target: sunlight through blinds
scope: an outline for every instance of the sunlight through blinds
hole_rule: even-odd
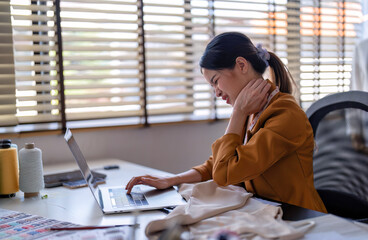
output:
[[[57,44],[55,32],[55,21],[54,17],[55,7],[52,1],[29,1],[11,0],[12,9],[15,68],[16,80],[17,116],[19,123],[35,123],[46,122],[48,123],[60,121],[59,106],[59,78],[57,72]]]
[[[62,30],[65,84],[66,110],[67,120],[82,120],[121,117],[139,117],[143,115],[139,57],[139,38],[137,1],[107,1],[85,0],[62,0],[61,5],[61,24]],[[139,118],[135,118],[131,123],[139,123]]]
[[[10,6],[9,2],[0,2],[0,126],[17,125],[16,111],[15,82],[14,67],[13,46],[12,31],[10,13]]]
[[[359,30],[354,25],[360,23],[361,19],[361,8],[360,1],[356,0],[333,1],[329,0],[301,0],[300,12],[301,24],[301,57],[300,62],[301,68],[300,81],[302,106],[306,109],[315,101],[331,93],[341,92],[349,90],[351,65],[354,48],[357,38],[360,34]]]
[[[146,51],[147,59],[146,63],[147,67],[147,95],[149,119],[150,123],[155,122],[162,122],[165,118],[169,121],[183,121],[193,119],[194,116],[196,120],[203,118],[209,119],[212,97],[211,91],[204,79],[200,74],[198,66],[199,53],[201,53],[208,39],[208,29],[209,27],[207,3],[203,1],[177,0],[165,3],[155,0],[144,0],[144,14]]]
[[[361,34],[358,25],[362,21],[360,0],[174,0],[170,1],[154,0],[11,0],[0,2],[1,33],[0,86],[1,97],[0,112],[3,126],[29,126],[28,131],[34,131],[37,124],[41,130],[60,129],[67,127],[90,127],[124,125],[136,125],[197,120],[210,120],[228,118],[232,108],[220,98],[216,98],[213,90],[205,80],[198,65],[204,49],[213,36],[228,31],[239,31],[249,36],[255,44],[262,43],[265,48],[277,54],[288,67],[298,87],[295,95],[304,109],[320,98],[331,93],[349,90],[351,64],[354,45]],[[11,29],[8,9],[11,5]],[[270,79],[270,74],[266,72],[265,77]],[[11,40],[13,35],[13,50]],[[14,65],[12,61],[14,51]],[[21,131],[12,129],[8,131]]]

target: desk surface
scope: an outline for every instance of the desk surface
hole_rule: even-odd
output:
[[[98,206],[88,188],[70,189],[62,187],[46,188],[41,191],[41,195],[47,195],[46,200],[39,197],[25,198],[22,192],[18,192],[14,198],[8,199],[0,199],[0,208],[12,210],[37,215],[62,221],[66,221],[83,225],[101,225],[134,224],[134,215],[127,213],[104,215]],[[284,206],[286,220],[297,220],[303,218],[307,218],[316,217],[316,222],[320,224],[311,231],[314,232],[322,232],[333,231],[339,233],[344,236],[368,236],[368,232],[364,227],[331,215],[325,215],[321,213],[300,208],[290,208]],[[107,174],[106,185],[124,185],[134,176],[147,174],[160,175],[170,175],[168,173],[124,161],[109,159],[101,161],[89,162],[91,169]],[[167,215],[159,211],[146,211],[139,214],[137,220],[140,225],[140,227],[136,234],[138,239],[145,239],[144,232],[145,226],[151,221],[157,219],[163,218]],[[79,169],[75,163],[61,165],[45,166],[44,173],[47,174]],[[105,170],[101,169],[104,165],[118,164],[121,169]],[[339,224],[332,225],[326,223],[327,220],[342,224],[344,228],[338,227]]]

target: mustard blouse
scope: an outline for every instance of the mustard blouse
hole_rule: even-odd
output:
[[[212,179],[221,186],[244,183],[246,190],[262,197],[291,204],[318,211],[325,212],[327,211],[314,186],[313,179],[313,158],[314,140],[312,128],[304,112],[290,94],[278,92],[271,100],[269,104],[261,114],[251,131],[247,130],[247,140],[245,146],[243,137],[236,134],[226,134],[214,142],[212,146],[212,155],[204,164],[194,167],[201,175],[203,181]],[[276,87],[272,84],[270,94]]]

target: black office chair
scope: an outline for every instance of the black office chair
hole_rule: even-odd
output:
[[[364,222],[368,222],[368,155],[356,151],[352,146],[350,137],[346,135],[345,108],[356,108],[368,111],[368,92],[356,91],[337,93],[325,97],[315,102],[307,109],[306,113],[312,126],[316,142],[316,149],[313,162],[314,172],[314,183],[316,188],[326,207],[328,212],[343,217],[358,220]],[[318,133],[317,126],[320,126]]]

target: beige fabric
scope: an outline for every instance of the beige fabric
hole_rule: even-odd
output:
[[[252,194],[245,191],[243,187],[231,186],[221,187],[211,180],[210,181],[193,184],[183,184],[180,188],[180,192],[187,201],[186,205],[176,207],[172,212],[163,219],[153,221],[148,224],[146,228],[146,233],[147,237],[152,237],[156,233],[165,229],[174,223],[179,223],[183,225],[187,225],[194,239],[206,239],[220,230],[229,230],[238,233],[244,239],[262,239],[266,238],[295,239],[299,238],[315,224],[310,221],[298,222],[298,225],[293,226],[281,220],[282,212],[280,207],[268,205],[251,198]]]
[[[187,200],[187,204],[175,208],[166,218],[150,222],[146,228],[146,235],[148,236],[152,233],[163,230],[167,227],[176,222],[179,222],[184,225],[187,225],[195,223],[207,218],[212,217],[218,214],[244,206],[248,198],[249,198],[253,195],[247,192],[242,188],[237,186],[219,187],[212,181],[208,181],[195,184],[182,184],[179,191],[182,196]],[[227,199],[225,201],[220,199]]]

